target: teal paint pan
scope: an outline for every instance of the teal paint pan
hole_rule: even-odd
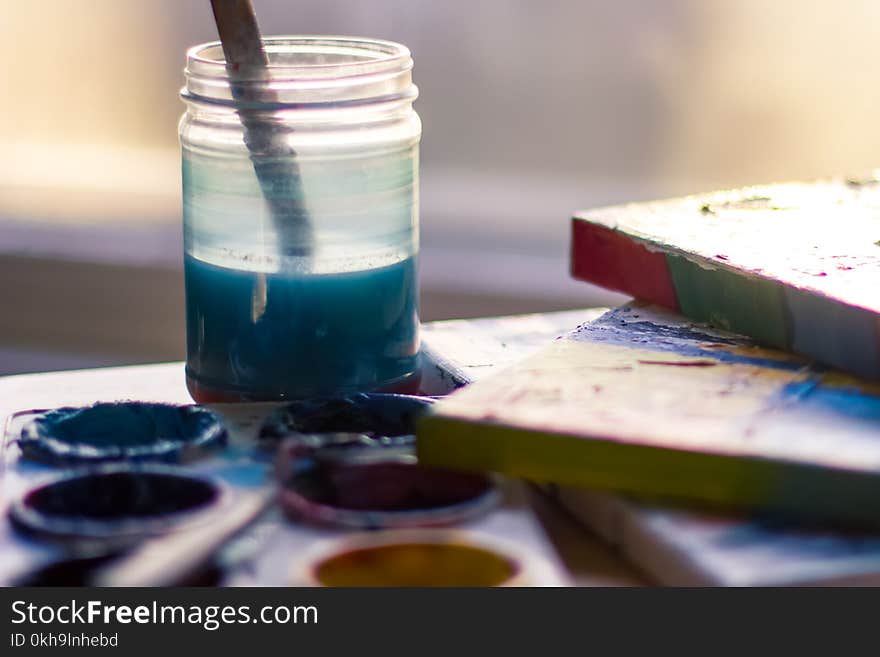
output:
[[[197,406],[136,402],[106,402],[84,407],[67,407],[44,411],[27,411],[17,414],[17,420],[25,420],[16,441],[26,458],[57,465],[96,463],[115,461],[178,460],[185,451],[212,448],[223,445],[227,438],[227,432],[217,415],[206,408]]]

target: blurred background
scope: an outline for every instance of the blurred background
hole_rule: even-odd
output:
[[[424,319],[538,311],[615,303],[622,298],[567,278],[569,216],[578,209],[761,182],[861,172],[880,163],[880,132],[875,129],[880,89],[870,72],[880,53],[880,3],[871,0],[459,0],[253,0],[264,34],[319,33],[380,37],[406,43],[413,52],[422,123],[422,295]],[[208,0],[28,0],[2,0],[0,31],[0,373],[180,359],[184,354],[177,122],[183,108],[178,98],[187,46],[217,38]]]

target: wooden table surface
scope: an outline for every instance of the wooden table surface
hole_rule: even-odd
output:
[[[90,404],[95,402],[125,399],[174,403],[190,403],[191,399],[186,389],[183,362],[21,375],[0,378],[0,416],[4,420],[9,414],[26,409]],[[443,345],[443,353],[450,354],[450,336],[460,333],[470,359],[479,367],[486,368],[526,351],[540,342],[545,331],[547,340],[554,338],[559,326],[574,327],[581,318],[592,319],[598,311],[584,311],[523,316],[512,318],[439,322],[424,325],[426,341],[432,345],[431,335],[438,337],[433,341]],[[625,586],[646,584],[644,578],[596,537],[580,526],[563,510],[536,490],[532,496],[535,511],[575,582],[583,586]],[[491,363],[486,361],[487,349],[501,357],[492,356]]]

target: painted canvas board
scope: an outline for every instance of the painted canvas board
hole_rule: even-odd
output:
[[[714,513],[680,509],[643,502],[621,494],[580,487],[544,485],[543,490],[656,582],[670,585],[733,586],[880,585],[880,535],[876,532],[847,532],[825,527],[802,526],[748,513]],[[605,311],[592,310],[515,317],[437,322],[426,326],[426,340],[444,361],[446,370],[454,373],[467,383],[478,381],[536,351],[575,326],[599,318]]]
[[[418,454],[424,463],[465,469],[490,470],[537,481],[592,487],[705,507],[756,509],[792,517],[870,526],[880,525],[880,386],[815,365],[800,357],[759,347],[749,339],[695,323],[660,308],[631,304],[617,309],[549,344],[538,352],[441,400],[419,425]]]
[[[880,377],[880,179],[870,176],[856,179],[760,186],[657,202],[624,205],[581,212],[573,218],[571,262],[572,276],[681,312],[692,319],[752,337],[761,345],[797,352],[837,368],[866,377]]]

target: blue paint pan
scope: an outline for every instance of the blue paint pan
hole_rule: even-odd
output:
[[[124,460],[154,460],[175,461],[187,450],[200,449],[226,444],[227,433],[219,418],[210,410],[198,406],[135,402],[112,402],[77,408],[69,407],[39,412],[30,412],[33,416],[23,427],[17,441],[24,455],[33,460],[55,464],[95,463]]]

